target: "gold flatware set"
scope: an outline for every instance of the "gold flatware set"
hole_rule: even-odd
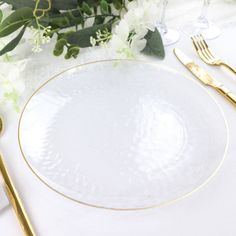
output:
[[[232,72],[236,74],[236,69],[235,69],[227,63],[220,58],[219,56],[215,55],[211,49],[209,47],[202,35],[196,35],[198,36],[193,36],[192,39],[193,44],[197,52],[200,57],[206,64],[214,66],[223,66],[230,70]]]
[[[234,94],[227,88],[221,83],[214,78],[204,70],[191,59],[180,50],[181,49],[175,48],[174,53],[177,58],[192,74],[204,84],[211,87],[221,94],[222,95],[229,101],[234,105],[236,106],[236,95]],[[192,36],[192,41],[195,48],[197,52],[200,57],[206,64],[214,66],[224,66],[234,73],[236,74],[236,70],[231,66],[226,63],[218,57],[214,55],[214,54],[210,49],[208,45],[204,39],[202,35]]]

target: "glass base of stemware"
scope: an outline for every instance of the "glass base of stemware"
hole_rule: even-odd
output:
[[[216,24],[209,23],[207,26],[199,24],[198,22],[193,22],[184,26],[183,31],[186,34],[191,37],[192,36],[200,34],[202,34],[204,38],[209,40],[210,39],[214,39],[218,37],[221,33],[221,32],[220,28],[215,25]]]
[[[172,29],[168,29],[168,31],[164,33],[161,33],[163,44],[164,46],[168,46],[173,44],[179,41],[180,37],[180,35],[178,31]]]

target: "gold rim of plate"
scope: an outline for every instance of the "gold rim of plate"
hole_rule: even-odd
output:
[[[86,206],[103,209],[118,211],[139,211],[154,208],[156,208],[172,204],[187,197],[191,195],[202,188],[209,183],[216,174],[221,167],[227,155],[229,143],[229,126],[227,120],[223,111],[221,107],[214,97],[210,94],[206,88],[197,81],[190,77],[172,68],[149,61],[128,59],[109,59],[107,60],[103,60],[95,61],[74,66],[71,67],[55,75],[49,79],[44,82],[41,86],[39,86],[26,102],[22,110],[18,123],[18,141],[21,153],[24,160],[29,168],[36,177],[45,185],[50,189],[59,194],[65,198]],[[194,83],[198,85],[215,103],[219,110],[224,120],[225,125],[226,129],[226,143],[223,156],[218,166],[208,178],[201,184],[197,187],[193,189],[193,190],[175,198],[174,199],[165,201],[161,203],[137,208],[116,208],[108,207],[101,205],[96,205],[84,202],[78,200],[68,196],[52,187],[42,178],[38,175],[34,169],[27,160],[22,147],[20,137],[20,124],[26,108],[28,104],[31,100],[38,92],[40,90],[51,81],[55,79],[62,74],[66,72],[74,69],[79,68],[93,64],[101,63],[114,62],[121,62],[119,61],[135,62],[152,65],[180,75],[190,80]]]

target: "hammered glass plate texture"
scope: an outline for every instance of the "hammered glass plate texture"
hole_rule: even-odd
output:
[[[19,143],[24,158],[31,169],[41,180],[54,190],[73,200],[93,206],[117,209],[140,209],[159,205],[170,202],[189,194],[201,186],[209,180],[221,164],[225,155],[228,139],[227,125],[222,112],[215,101],[202,86],[198,83],[170,69],[154,64],[135,61],[102,61],[76,67],[68,70],[51,79],[36,91],[25,106],[19,124]]]

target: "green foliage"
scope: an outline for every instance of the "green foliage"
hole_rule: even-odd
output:
[[[0,52],[0,56],[1,56],[8,52],[13,50],[19,43],[25,31],[26,27],[27,26],[24,26],[18,35],[3,48]]]
[[[90,39],[90,37],[96,37],[96,32],[99,30],[104,31],[102,30],[106,30],[111,31],[112,23],[108,23],[106,24],[95,25],[91,27],[90,27],[67,34],[64,37],[69,44],[77,45],[82,48],[89,47],[91,46]]]
[[[118,10],[122,9],[122,0],[115,0],[111,1],[113,2],[115,8]]]
[[[90,16],[91,14],[92,16],[92,11],[89,5],[85,2],[82,3],[82,8],[83,12]]]
[[[64,47],[67,43],[67,42],[66,40],[62,38],[63,39],[60,39],[56,42],[53,53],[55,56],[59,56],[63,53],[64,49]]]
[[[123,0],[41,0],[2,0],[0,1],[12,5],[14,12],[2,21],[3,15],[0,10],[0,38],[3,37],[8,36],[22,27],[22,28],[18,35],[0,51],[0,56],[14,49],[20,41],[25,31],[28,26],[44,30],[45,28],[50,26],[50,30],[45,32],[45,37],[52,37],[56,33],[57,39],[53,52],[54,56],[61,56],[65,50],[66,51],[64,56],[66,59],[75,58],[79,55],[80,48],[91,47],[90,37],[96,38],[96,32],[105,30],[110,33],[114,23],[120,20],[122,10],[126,10],[125,1]],[[143,52],[150,55],[154,55],[164,59],[164,49],[159,32],[157,30],[153,32],[149,31],[145,37],[147,40],[147,44]],[[90,21],[90,27],[87,27],[87,21]],[[111,9],[117,9],[114,11]],[[93,20],[91,24],[91,19]]]
[[[144,48],[143,53],[147,54],[148,55],[156,56],[163,59],[165,57],[165,53],[163,44],[161,36],[158,30],[157,29],[154,31],[150,31],[150,29],[145,37],[145,38],[147,41],[146,47]]]
[[[14,32],[21,27],[34,18],[33,17],[32,9],[25,7],[26,8],[21,8],[15,11],[5,19],[3,21],[0,26],[0,37],[4,37]]]
[[[106,0],[101,0],[100,4],[101,8],[101,12],[104,14],[108,14],[109,12],[109,6]]]
[[[69,47],[67,52],[64,57],[65,59],[69,59],[73,57],[73,58],[77,58],[78,55],[80,51],[80,48],[77,46],[71,46],[73,47]]]

